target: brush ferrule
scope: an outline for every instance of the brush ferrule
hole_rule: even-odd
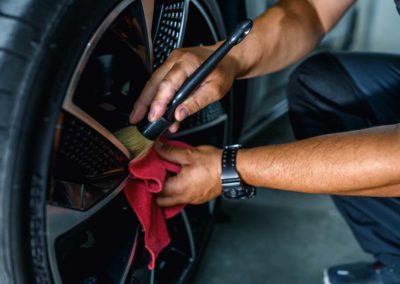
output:
[[[146,119],[140,122],[137,126],[137,128],[142,135],[146,137],[146,138],[154,141],[155,140],[160,136],[161,136],[163,132],[169,128],[169,127],[174,123],[162,117],[162,118],[154,122],[150,122]]]

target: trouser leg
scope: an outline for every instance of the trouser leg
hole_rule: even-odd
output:
[[[331,133],[361,129],[375,126],[400,123],[400,56],[379,54],[323,53],[309,58],[296,69],[291,78],[288,89],[289,112],[295,135],[299,139]],[[334,202],[350,227],[362,248],[387,265],[400,267],[400,198],[380,198],[333,196]]]

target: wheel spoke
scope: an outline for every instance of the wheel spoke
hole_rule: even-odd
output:
[[[55,283],[124,283],[132,277],[137,277],[138,270],[142,270],[147,283],[157,283],[160,277],[164,279],[163,275],[172,272],[177,279],[186,279],[192,268],[197,255],[196,247],[197,235],[196,227],[192,228],[190,211],[183,211],[176,221],[174,232],[170,232],[173,239],[170,247],[165,252],[165,269],[158,267],[156,271],[149,271],[147,267],[148,255],[144,252],[144,245],[138,236],[142,235],[137,218],[121,192],[125,185],[128,173],[127,165],[132,157],[129,151],[113,134],[121,128],[126,126],[131,108],[148,78],[151,54],[148,49],[152,45],[144,42],[151,33],[143,32],[142,13],[133,5],[139,5],[141,1],[123,0],[105,20],[88,43],[69,84],[61,111],[55,139],[49,182],[48,196],[46,208],[46,236],[50,265]],[[162,49],[166,57],[172,49],[182,45],[187,16],[188,6],[193,1],[182,1],[182,4],[172,3],[164,23],[171,22],[171,29],[164,31],[170,37],[168,49]],[[214,205],[210,203],[209,211],[213,211]],[[143,262],[136,263],[137,258]]]
[[[76,118],[92,131],[100,135],[128,158],[132,158],[128,149],[112,134],[128,125],[129,115],[134,104],[150,75],[149,64],[150,51],[148,50],[146,26],[142,13],[141,1],[126,0],[121,2],[117,9],[119,14],[115,19],[115,13],[106,19],[89,42],[74,73],[67,90],[62,109]]]
[[[183,221],[185,225],[185,227],[187,234],[190,246],[190,255],[191,259],[194,259],[196,256],[196,251],[195,242],[192,229],[186,212],[184,209],[181,213]]]
[[[83,222],[89,219],[94,215],[101,209],[106,207],[122,190],[126,183],[125,179],[115,190],[102,200],[90,209],[86,211],[82,211],[59,206],[49,204],[46,206],[47,216],[47,234],[49,239],[54,241],[58,237],[63,234],[77,226]]]
[[[136,251],[137,251],[139,228],[136,233],[135,241],[130,254],[129,259],[123,273],[120,281],[119,281],[121,284],[126,283],[127,277],[128,279],[129,272],[132,267],[132,266]]]
[[[121,192],[125,183],[122,183],[119,187],[89,210],[85,212],[47,204],[47,243],[52,272],[56,283],[61,283],[61,279],[69,283],[78,281],[89,282],[95,279],[109,283],[124,283],[132,264],[136,250],[139,227],[138,220]]]
[[[64,102],[63,109],[74,117],[81,122],[81,125],[85,125],[86,130],[101,136],[108,141],[118,149],[124,154],[126,158],[130,159],[130,153],[128,149],[107,129],[101,124],[80,108],[73,103],[71,98],[67,97]]]
[[[168,222],[168,227],[171,237],[171,243],[163,252],[160,256],[157,262],[157,271],[155,277],[169,283],[181,283],[182,279],[187,279],[188,275],[192,270],[197,254],[194,236],[189,219],[187,215],[187,211],[184,209],[181,213]]]
[[[88,220],[98,212],[102,208],[108,205],[121,190],[122,190],[124,183],[103,200],[86,212],[48,204],[46,207],[47,218],[46,222],[47,232],[47,244],[50,262],[54,280],[55,283],[62,283],[60,272],[58,268],[58,264],[55,246],[56,239],[84,222],[84,221]]]
[[[51,204],[82,210],[87,210],[104,198],[120,185],[124,178],[128,176],[126,168],[129,161],[110,141],[70,114],[62,112],[58,121],[58,125],[54,145],[52,175],[48,199]],[[60,212],[61,216],[65,212]],[[62,211],[63,207],[58,210]]]

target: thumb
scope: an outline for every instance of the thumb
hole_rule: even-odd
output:
[[[187,149],[176,147],[157,141],[155,145],[155,149],[160,156],[162,158],[168,161],[181,165],[187,163],[188,159],[188,154]]]

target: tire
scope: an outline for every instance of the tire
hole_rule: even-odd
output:
[[[59,112],[62,106],[76,67],[91,38],[107,15],[125,1],[109,0],[88,0],[84,1],[74,0],[53,1],[47,0],[3,0],[0,4],[0,26],[2,30],[0,37],[0,220],[0,283],[45,283],[60,282],[54,275],[50,262],[48,248],[48,233],[46,219],[47,189],[49,182],[49,170],[51,166],[51,155]],[[218,26],[219,38],[223,32],[219,15],[214,13],[213,23]],[[216,9],[214,1],[198,1],[208,9]],[[136,283],[135,274],[130,276],[132,283]]]
[[[0,37],[0,111],[2,118],[0,129],[0,169],[1,173],[0,182],[0,248],[2,252],[0,262],[0,283],[32,283],[33,278],[38,283],[48,283],[52,281],[48,267],[44,237],[42,231],[44,224],[43,215],[46,181],[42,171],[48,164],[34,165],[40,155],[41,143],[49,143],[55,119],[54,109],[59,108],[66,88],[66,78],[71,77],[73,62],[77,62],[88,39],[101,20],[118,1],[63,1],[11,0],[0,3],[0,17],[4,36]]]

